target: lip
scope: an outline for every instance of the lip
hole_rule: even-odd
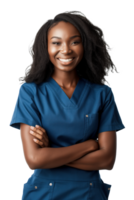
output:
[[[66,62],[59,60],[60,59],[70,59],[68,58],[57,58],[59,62],[63,65],[69,65],[74,61],[75,57],[71,57],[73,58],[73,60]]]
[[[75,57],[63,58],[59,57],[56,59],[70,59]]]

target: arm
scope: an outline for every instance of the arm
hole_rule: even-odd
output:
[[[81,158],[77,160],[67,164],[67,166],[69,166],[80,169],[85,170],[95,170],[106,169],[111,170],[113,167],[115,161],[116,153],[116,132],[114,131],[109,131],[105,132],[101,132],[98,137],[99,140],[98,140],[100,148],[100,149],[86,155],[85,155]]]
[[[35,138],[33,135],[29,134],[30,130],[30,126],[26,124],[22,123],[20,124],[21,134],[25,158],[28,164],[31,169],[48,168],[53,168],[61,166],[69,163],[74,161],[74,160],[78,159],[83,156],[90,152],[94,151],[94,140],[88,140],[84,142],[76,144],[71,146],[58,148],[54,148],[50,147],[40,148],[40,146],[36,143],[33,142],[33,138]]]
[[[47,148],[49,147],[44,148],[40,148],[35,152],[34,163],[34,169],[39,168],[52,168],[59,167],[68,163],[72,162],[77,159],[78,159],[83,156],[90,152],[94,151],[94,143],[92,146],[92,140],[89,141],[89,140],[84,142],[70,146],[57,148]]]
[[[100,150],[96,150],[96,151],[83,156],[83,157],[79,159],[68,164],[67,164],[68,166],[84,170],[94,170],[107,169],[109,168],[108,163],[109,158],[107,156],[106,158],[105,150],[101,149]]]
[[[41,127],[36,125],[36,127],[30,127],[33,132],[34,133],[29,132],[33,135],[32,136],[36,138],[36,140],[34,142],[43,148],[43,147],[47,148],[45,147],[50,147],[50,142],[46,132],[46,130]],[[90,151],[90,153],[96,150],[98,150],[99,147],[98,142],[94,141],[96,140],[90,139],[92,140],[89,140],[85,143],[89,142],[88,143],[87,147],[85,146],[86,149],[88,149],[88,154]],[[65,164],[68,165],[70,164]]]
[[[84,142],[88,142],[89,144],[85,146],[90,151],[84,155],[80,157],[82,158],[78,158],[72,161],[73,162],[66,163],[66,165],[77,168],[85,170],[92,170],[107,169],[111,169],[113,166],[115,158],[116,150],[116,136],[115,131],[106,131],[108,132],[104,132],[100,133],[98,139],[99,137],[99,146],[98,143],[94,140],[88,140]],[[38,148],[40,147],[39,140],[36,144]],[[98,148],[101,150],[89,154],[89,152],[92,152],[96,150],[98,150]],[[36,159],[32,159],[33,167],[36,163],[34,162],[33,164],[33,160],[35,160]],[[58,148],[52,148],[52,150],[56,149],[56,151],[60,149]],[[72,148],[72,146],[68,146],[70,147],[61,147],[64,148]],[[32,157],[32,158],[35,157],[35,153],[34,153]],[[56,165],[53,163],[51,164],[54,166]],[[45,156],[41,156],[42,159]],[[42,149],[43,151],[41,152],[44,152],[43,148]],[[38,135],[37,132],[36,133],[36,135]],[[35,135],[34,133],[33,138]],[[84,144],[83,143],[79,143],[82,144]],[[73,153],[72,151],[71,154]],[[38,154],[37,157],[38,159]],[[54,167],[49,167],[52,168]],[[36,128],[34,129],[36,130]],[[39,143],[39,147],[38,145]],[[90,146],[90,150],[89,148]],[[44,163],[43,161],[42,163]],[[90,169],[89,167],[90,165]],[[34,167],[32,168],[34,169]],[[45,168],[44,166],[43,168]],[[73,146],[74,148],[74,145]],[[45,148],[46,150],[46,147]],[[57,167],[57,164],[56,166]]]

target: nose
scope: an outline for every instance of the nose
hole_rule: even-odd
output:
[[[63,46],[62,44],[61,53],[70,53],[72,51],[69,46],[70,45],[65,44]]]

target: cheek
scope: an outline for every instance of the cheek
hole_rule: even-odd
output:
[[[84,53],[84,49],[82,44],[80,47],[79,45],[79,48],[77,52],[79,56],[80,59],[82,59]]]
[[[49,57],[50,59],[54,59],[54,57],[55,57],[57,52],[59,52],[56,50],[58,49],[53,46],[48,46],[48,51]]]

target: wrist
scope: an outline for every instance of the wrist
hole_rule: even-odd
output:
[[[99,149],[99,145],[98,140],[94,140],[94,149],[97,150]]]

